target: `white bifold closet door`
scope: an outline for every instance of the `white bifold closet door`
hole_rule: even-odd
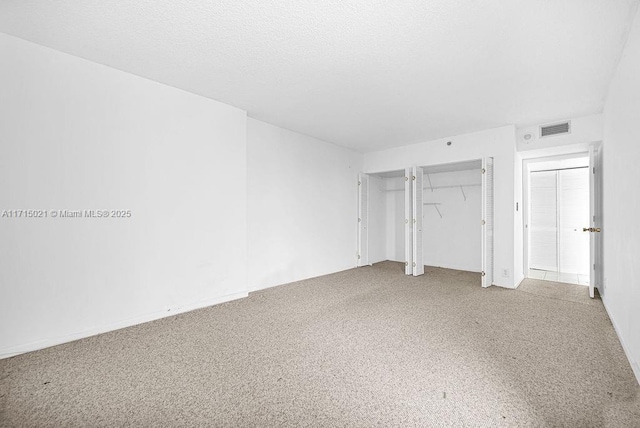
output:
[[[369,199],[368,195],[369,183],[369,176],[360,172],[358,182],[358,246],[357,265],[358,267],[369,265],[368,234],[368,219]]]
[[[531,171],[530,176],[529,262],[529,268],[568,274],[589,275],[589,235],[583,232],[583,227],[589,224],[589,168],[580,167],[571,169],[540,171]]]
[[[590,225],[589,211],[589,168],[576,168],[558,171],[558,196],[557,200],[558,212],[558,267],[560,272],[565,273],[583,275],[589,275],[590,240],[589,233],[583,232],[583,227]]]
[[[413,198],[412,196],[413,192],[413,173],[412,168],[405,168],[405,202],[404,206],[405,210],[405,231],[404,235],[405,241],[405,275],[413,275],[413,206],[412,202]]]
[[[488,287],[493,284],[494,276],[494,201],[493,158],[484,158],[482,169],[482,269],[482,287]]]
[[[530,253],[529,268],[550,271],[558,271],[558,246],[557,242],[558,226],[557,181],[557,171],[538,171],[530,173],[530,212],[529,231],[530,235],[529,244]]]
[[[423,169],[420,167],[413,167],[413,175],[412,179],[413,183],[412,196],[413,234],[412,238],[413,242],[413,276],[424,275],[423,248],[423,235],[422,231],[423,227]]]

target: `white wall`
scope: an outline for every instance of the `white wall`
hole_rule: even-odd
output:
[[[356,267],[357,230],[357,177],[362,168],[362,155],[353,151],[249,118],[247,131],[248,163],[248,264],[249,290],[255,290]]]
[[[463,184],[477,184],[477,186],[467,186],[463,187],[466,201],[460,188],[424,189],[424,202],[441,203],[437,206],[440,211],[442,219],[433,205],[425,205],[423,215],[424,264],[428,265],[468,271],[478,272],[482,271],[481,248],[482,193],[481,182],[481,170],[472,170],[429,174],[433,187]],[[425,174],[425,185],[429,184]]]
[[[547,123],[536,124],[528,126],[520,127],[516,130],[517,151],[522,152],[580,144],[587,143],[602,142],[603,130],[603,118],[602,114],[593,114],[593,115],[557,120],[549,123],[557,123],[570,120],[570,133],[565,134],[561,134],[540,138],[540,125],[546,125]],[[546,153],[546,155],[561,154],[561,151],[556,153]],[[524,139],[527,134],[531,135],[530,139]]]
[[[604,150],[603,154],[604,192],[603,238],[604,242],[604,285],[603,300],[631,363],[637,377],[640,382],[640,223],[637,216],[640,211],[640,199],[635,189],[640,181],[640,169],[637,164],[640,159],[640,49],[640,11],[636,16],[619,66],[611,84],[604,111]]]
[[[246,113],[238,109],[12,37],[0,33],[0,210],[36,209],[53,210],[131,210],[132,218],[50,218],[0,218],[0,356],[23,352],[246,295]]]
[[[516,156],[515,129],[512,125],[473,133],[364,154],[364,171],[370,173],[394,170],[414,165],[432,165],[479,159],[485,157],[494,157],[495,167],[494,175],[495,187],[495,269],[496,275],[494,281],[496,285],[513,288],[521,279],[516,273],[514,277],[515,258],[522,258],[522,245],[516,245],[514,234],[518,218],[515,209],[515,199],[516,193],[514,182],[516,172],[515,163]],[[503,276],[502,271],[507,269],[507,275]],[[445,143],[452,141],[450,147]]]

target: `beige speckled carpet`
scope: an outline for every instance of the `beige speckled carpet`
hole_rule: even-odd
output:
[[[386,262],[370,267],[355,269],[253,293],[247,298],[0,361],[0,425],[5,426],[374,426],[640,426],[639,388],[600,300],[589,300],[586,287],[527,281],[516,291],[493,287],[482,290],[478,274],[428,267],[424,277],[405,277],[401,264]]]

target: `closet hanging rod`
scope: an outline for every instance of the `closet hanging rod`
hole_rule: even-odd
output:
[[[433,186],[433,189],[454,188],[465,187],[480,187],[483,185],[481,184],[457,184],[455,185],[454,185]],[[430,189],[430,187],[425,187],[422,189]]]
[[[480,187],[483,185],[479,184],[457,184],[457,185],[435,186],[431,187],[427,186],[428,187],[423,187],[423,190],[432,189],[456,188],[465,187]],[[405,189],[403,188],[401,189],[385,189],[384,191],[390,192],[399,191],[404,191]]]

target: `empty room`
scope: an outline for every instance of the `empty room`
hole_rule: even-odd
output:
[[[640,0],[388,1],[277,1],[0,0],[0,427],[52,427],[69,426],[369,427],[488,426],[639,427],[640,419],[640,177]]]

